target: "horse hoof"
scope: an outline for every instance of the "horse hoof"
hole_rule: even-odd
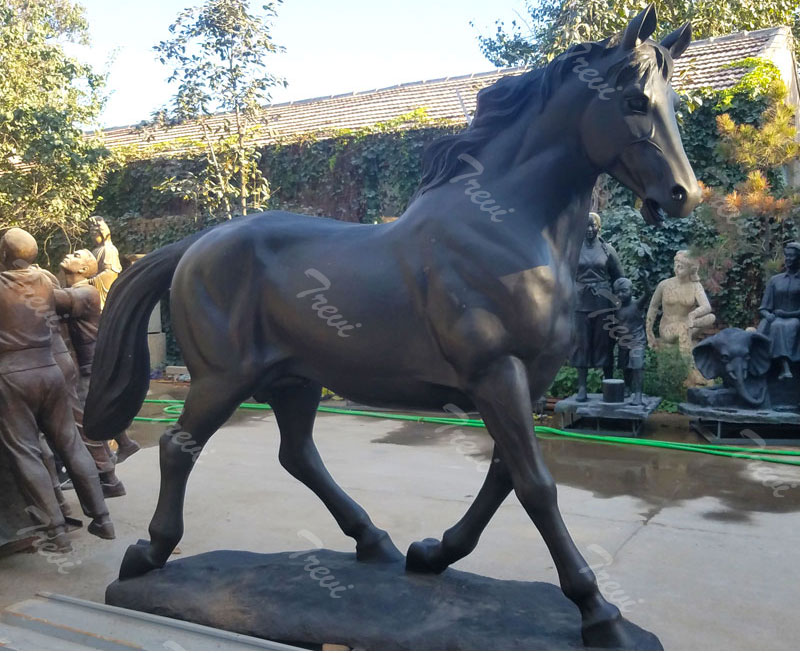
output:
[[[653,634],[637,626],[620,616],[614,619],[582,627],[582,636],[585,646],[592,648],[616,650],[659,651],[663,650],[663,646],[658,638]]]
[[[152,557],[150,543],[144,540],[140,540],[137,544],[129,546],[122,561],[119,574],[119,579],[124,580],[137,577],[143,575],[148,572],[163,566],[156,563]]]
[[[396,547],[388,533],[381,531],[377,538],[369,542],[362,542],[357,544],[356,551],[357,560],[361,562],[373,562],[388,563],[403,561],[403,556],[399,549]]]
[[[441,542],[433,538],[427,538],[422,541],[413,542],[410,546],[406,556],[406,570],[411,572],[422,573],[431,573],[438,574],[443,572],[449,565],[443,564],[440,559],[441,553]]]

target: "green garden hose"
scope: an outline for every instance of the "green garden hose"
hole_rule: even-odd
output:
[[[537,435],[547,438],[546,434],[560,438],[570,438],[609,444],[621,444],[631,446],[645,446],[759,461],[800,466],[800,451],[792,451],[762,448],[706,444],[694,444],[616,436],[584,434],[536,425]],[[485,428],[483,420],[411,415],[320,406],[317,411],[346,415],[429,423],[476,428]],[[170,399],[151,399],[144,402],[152,404],[165,404],[164,413],[168,415],[180,415],[185,401]],[[252,403],[242,403],[239,409],[252,410],[272,410],[268,404]],[[136,417],[135,421],[154,422],[175,422],[174,418],[160,418]]]

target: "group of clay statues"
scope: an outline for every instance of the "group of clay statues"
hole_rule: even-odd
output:
[[[710,379],[721,377],[733,387],[736,370],[730,369],[733,342],[746,341],[744,359],[752,361],[761,358],[763,370],[755,370],[751,362],[749,371],[739,374],[744,377],[757,371],[763,376],[772,368],[778,381],[794,379],[797,372],[792,370],[800,360],[800,243],[792,242],[784,246],[785,272],[773,276],[768,282],[760,311],[762,320],[757,329],[726,329],[701,341],[704,335],[715,325],[716,319],[698,275],[699,265],[686,251],[678,251],[674,259],[674,277],[660,281],[655,290],[644,316],[645,298],[635,299],[632,295],[632,282],[625,277],[615,249],[600,237],[601,220],[598,214],[591,213],[579,260],[576,278],[575,347],[569,363],[578,370],[578,402],[588,401],[587,380],[589,368],[601,368],[605,379],[613,378],[616,347],[618,368],[623,370],[627,395],[631,404],[641,405],[645,354],[647,346],[677,345],[682,354],[695,357],[687,381],[687,386],[707,385]],[[750,406],[763,404],[766,395],[754,401],[743,385],[739,392]],[[658,337],[654,334],[659,312]]]
[[[109,229],[101,218],[93,218],[90,233],[97,247],[93,252],[83,248],[65,257],[60,266],[64,287],[54,275],[36,265],[38,246],[31,234],[19,228],[8,229],[0,240],[0,430],[0,451],[15,477],[18,488],[28,506],[26,512],[54,550],[65,551],[71,548],[65,531],[69,509],[62,490],[68,485],[59,478],[58,469],[64,466],[84,512],[91,519],[88,532],[105,539],[114,539],[114,529],[104,498],[125,495],[125,489],[115,472],[115,464],[139,450],[139,446],[124,433],[117,436],[118,452],[114,455],[106,442],[87,441],[82,430],[83,407],[87,396],[101,311],[111,285],[121,271],[119,256],[111,241]]]

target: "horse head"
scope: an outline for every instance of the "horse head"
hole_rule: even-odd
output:
[[[652,3],[634,18],[623,32],[601,42],[575,45],[551,63],[562,68],[562,77],[582,95],[590,93],[580,120],[580,135],[585,153],[594,167],[611,175],[634,192],[643,202],[642,215],[649,224],[660,225],[666,215],[685,218],[701,200],[701,191],[682,145],[675,114],[678,97],[670,85],[674,60],[685,51],[691,39],[691,27],[688,22],[658,43],[649,38],[656,29],[656,12]],[[569,66],[575,77],[567,76]]]

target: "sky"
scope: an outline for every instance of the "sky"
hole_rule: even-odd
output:
[[[273,56],[270,71],[287,79],[288,87],[273,89],[273,103],[379,88],[407,82],[488,71],[494,68],[480,52],[477,35],[494,33],[497,18],[509,22],[525,12],[523,0],[285,0],[273,24],[273,40],[287,49],[285,53]],[[166,82],[169,69],[158,62],[151,47],[169,36],[168,28],[183,8],[201,4],[202,0],[77,0],[86,10],[91,36],[90,48],[71,47],[71,53],[107,74],[110,96],[100,120],[102,127],[130,125],[149,118],[152,112],[166,103],[174,91]],[[252,7],[257,10],[261,5],[255,0]]]

